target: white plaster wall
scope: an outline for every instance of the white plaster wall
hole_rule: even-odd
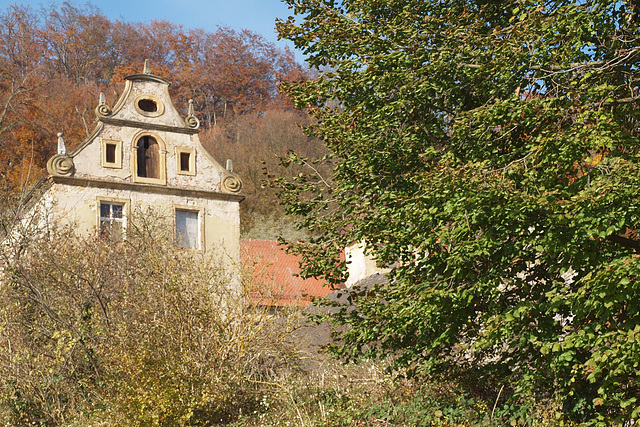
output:
[[[349,275],[345,283],[346,287],[350,287],[359,281],[364,279],[372,275],[379,273],[383,274],[388,273],[391,269],[378,267],[374,257],[365,254],[366,243],[363,241],[345,248],[345,256],[347,264],[347,268]]]
[[[70,224],[82,233],[96,233],[99,219],[99,198],[109,198],[128,202],[130,216],[142,212],[151,212],[166,217],[170,225],[174,224],[174,209],[180,207],[201,211],[201,244],[204,251],[219,253],[234,263],[239,264],[239,201],[194,196],[183,190],[202,190],[210,192],[223,192],[221,185],[226,170],[204,150],[197,135],[185,123],[182,116],[173,105],[168,92],[168,85],[163,79],[148,75],[135,75],[127,80],[122,96],[113,107],[113,112],[105,116],[100,116],[97,131],[73,155],[74,170],[72,178],[77,179],[76,184],[53,183],[47,194],[51,207],[51,217],[60,224]],[[157,180],[134,177],[135,146],[142,134],[155,137],[164,153],[164,163],[159,166],[164,171]],[[120,141],[122,149],[122,163],[120,168],[104,167],[102,163],[102,139]],[[177,148],[186,148],[195,155],[195,175],[178,174]],[[162,104],[158,114],[140,111],[135,107],[140,96]],[[113,188],[102,188],[110,185],[103,183],[114,183]],[[100,183],[92,187],[91,181]],[[117,185],[129,183],[136,186]]]

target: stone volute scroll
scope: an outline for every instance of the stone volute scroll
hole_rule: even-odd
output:
[[[99,104],[96,108],[95,112],[96,116],[101,117],[107,117],[111,115],[112,111],[110,107],[106,104],[106,100],[104,92],[100,92],[99,99]]]
[[[222,188],[226,191],[234,193],[239,193],[242,189],[242,182],[238,175],[233,172],[233,163],[231,159],[227,159],[226,166],[226,171],[223,177],[222,182]]]
[[[242,182],[236,174],[232,173],[228,173],[223,177],[222,186],[225,191],[233,193],[239,193],[242,189]]]
[[[187,117],[185,119],[185,124],[190,128],[196,129],[200,127],[200,123],[196,116],[195,118],[194,111],[194,102],[191,98],[188,102],[189,104]]]
[[[64,141],[62,137],[63,133],[58,133],[58,150],[57,154],[50,158],[47,164],[47,170],[51,175],[58,176],[71,176],[74,171],[74,167],[73,158],[67,154]]]

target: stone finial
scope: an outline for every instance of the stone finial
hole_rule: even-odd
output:
[[[58,140],[58,149],[57,151],[59,155],[66,155],[66,149],[65,144],[63,138],[62,139],[63,134],[64,133],[60,132],[58,134],[57,132]]]
[[[233,163],[231,159],[227,159],[226,162],[226,170],[230,172],[233,172]]]
[[[188,102],[188,112],[187,116],[194,116],[194,103],[193,99],[189,99]]]
[[[144,63],[143,72],[145,74],[151,74],[150,67],[150,63],[149,59],[145,59]]]

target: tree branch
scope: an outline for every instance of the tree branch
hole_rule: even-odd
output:
[[[619,235],[612,234],[606,237],[607,240],[613,243],[619,244],[628,248],[636,250],[640,250],[640,241],[632,239]]]

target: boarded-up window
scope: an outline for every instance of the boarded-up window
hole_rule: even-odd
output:
[[[115,239],[122,239],[125,218],[123,214],[124,210],[124,206],[121,204],[105,202],[101,202],[100,205],[100,222],[99,220],[100,234],[103,236]]]
[[[176,239],[178,246],[183,248],[200,249],[199,217],[199,213],[197,211],[193,211],[176,209],[175,213],[176,233]]]
[[[149,136],[144,136],[137,142],[137,175],[140,177],[155,178],[159,178],[160,162],[159,146],[155,139]]]

